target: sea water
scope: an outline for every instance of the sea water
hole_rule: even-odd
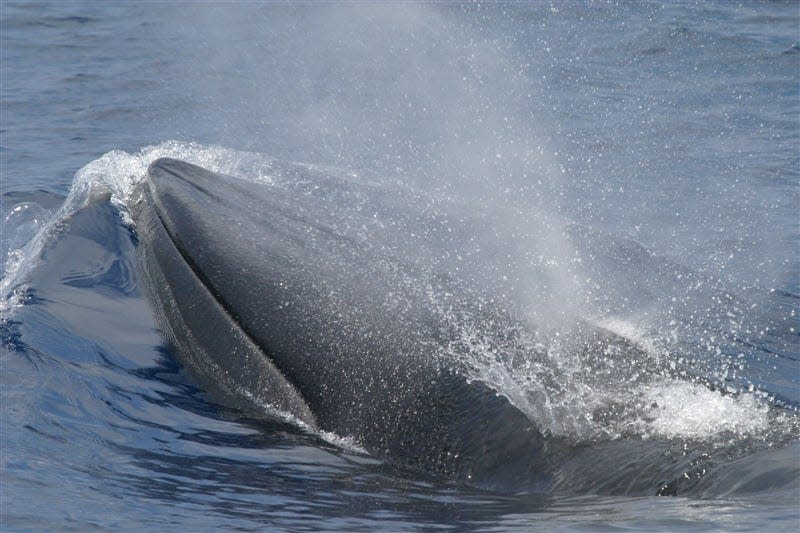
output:
[[[167,529],[382,530],[795,530],[798,526],[800,360],[800,212],[800,13],[795,3],[596,3],[332,5],[131,3],[0,3],[2,235],[2,396],[0,522],[3,530]],[[275,161],[293,161],[340,176],[383,195],[417,198],[427,210],[456,205],[485,213],[499,230],[468,251],[487,285],[514,293],[533,324],[547,324],[556,336],[566,315],[591,322],[635,343],[648,360],[575,356],[566,340],[548,342],[545,361],[526,358],[524,346],[501,351],[469,317],[450,317],[463,339],[450,353],[535,420],[548,434],[594,451],[629,443],[665,442],[664,456],[693,458],[684,483],[628,471],[640,462],[572,462],[571,478],[585,481],[539,493],[513,494],[461,485],[395,467],[363,452],[347,435],[316,434],[280,418],[237,411],[206,392],[165,345],[144,295],[136,262],[137,232],[127,212],[131,192],[154,159],[173,156],[269,186],[313,187]],[[656,373],[634,388],[603,377],[610,368]],[[704,461],[705,448],[731,457]],[[510,261],[497,261],[492,246],[509,254]],[[376,221],[389,226],[411,212]]]

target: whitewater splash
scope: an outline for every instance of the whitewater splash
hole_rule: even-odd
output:
[[[603,334],[607,321],[595,326],[577,327],[567,331],[520,332],[492,335],[473,324],[458,323],[461,331],[458,343],[444,348],[447,357],[459,359],[468,368],[471,379],[488,383],[539,424],[547,434],[581,442],[626,438],[711,440],[763,436],[777,425],[783,427],[794,423],[793,418],[774,413],[770,408],[766,393],[755,391],[729,393],[710,389],[706,381],[683,376],[669,360],[671,356],[627,322],[623,329],[630,337],[608,328],[612,335]]]
[[[470,379],[485,382],[534,420],[546,434],[579,442],[633,438],[656,438],[722,441],[762,436],[768,433],[789,436],[797,434],[795,417],[772,410],[766,394],[755,390],[712,391],[707,382],[689,377],[663,342],[628,319],[604,316],[561,319],[544,328],[495,331],[496,324],[471,317],[450,315],[439,294],[429,290],[430,303],[452,326],[457,340],[438,348],[438,357],[468,369]],[[142,181],[151,162],[162,157],[176,158],[205,167],[210,170],[273,186],[315,191],[315,184],[296,184],[297,177],[276,160],[258,154],[196,144],[170,141],[131,154],[115,150],[86,165],[77,173],[64,205],[45,222],[45,212],[29,205],[18,209],[35,213],[33,227],[38,229],[28,242],[15,242],[8,247],[5,274],[0,284],[2,312],[5,317],[26,300],[25,276],[35,269],[44,249],[68,226],[71,216],[88,204],[105,197],[116,207],[125,224],[133,225],[127,210],[133,189]],[[358,450],[357,444],[328,434],[325,438]],[[355,183],[363,180],[354,174],[337,170],[339,175]],[[353,223],[362,219],[354,214]],[[604,337],[603,330],[614,334]],[[321,168],[305,165],[310,170]]]

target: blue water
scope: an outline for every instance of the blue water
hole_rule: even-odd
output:
[[[0,524],[3,530],[230,530],[794,530],[800,523],[800,57],[800,11],[796,3],[597,4],[333,5],[3,2],[0,6],[2,257]],[[650,361],[578,361],[557,350],[535,370],[487,350],[466,327],[459,357],[549,433],[587,451],[563,465],[564,484],[542,493],[516,494],[467,486],[402,469],[364,453],[345,435],[314,434],[273,416],[234,408],[206,390],[166,347],[147,301],[136,259],[137,238],[126,204],[151,160],[168,155],[273,186],[317,190],[271,159],[300,162],[365,183],[389,204],[388,214],[416,199],[420,206],[474,206],[494,221],[498,236],[469,251],[476,273],[494,276],[484,284],[519,295],[534,322],[560,323],[558,317],[579,315],[636,343],[668,370],[637,388],[601,378],[609,366],[650,369]],[[377,219],[386,226],[403,219],[411,243],[425,226],[410,211]],[[626,457],[614,450],[654,450],[660,458]],[[684,476],[660,478],[673,464]],[[555,382],[539,389],[531,375]],[[345,194],[336,208],[353,208]]]

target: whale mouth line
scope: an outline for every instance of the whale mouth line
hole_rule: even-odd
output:
[[[250,404],[258,410],[265,409],[273,416],[295,423],[302,428],[317,430],[317,422],[296,386],[277,369],[273,360],[252,335],[242,326],[230,304],[214,287],[190,253],[175,234],[160,202],[152,180],[146,180],[140,187],[134,207],[134,215],[139,221],[136,226],[158,237],[140,244],[142,269],[145,273],[147,291],[155,305],[162,329],[166,331],[169,342],[178,353],[189,353],[190,369],[202,375],[201,381],[212,389],[222,393],[222,397],[238,406],[242,397],[247,400],[244,406],[247,411],[252,411]],[[230,379],[219,380],[219,375],[231,371],[215,362],[229,352],[243,352],[237,356],[266,385],[276,389],[276,394],[265,398],[257,388],[258,383],[242,384]],[[226,342],[211,344],[212,354],[198,335],[206,328],[217,330],[228,338]],[[189,182],[171,172],[171,176],[190,186]],[[200,313],[194,306],[218,311]],[[183,288],[184,294],[172,289],[175,285]],[[182,272],[182,285],[174,282]]]
[[[153,211],[159,222],[183,260],[202,284],[203,286],[225,310],[232,319],[238,323],[236,315],[229,304],[225,300],[216,290],[213,285],[203,272],[202,268],[198,265],[176,235],[171,229],[171,225],[165,217],[165,211],[158,200],[152,189],[153,186],[152,181],[147,181],[147,194],[154,207]],[[200,191],[210,195],[205,189],[173,173],[173,176]],[[252,337],[243,328],[242,331],[252,339]]]

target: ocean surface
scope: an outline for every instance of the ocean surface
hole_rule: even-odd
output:
[[[796,2],[391,4],[4,2],[0,3],[0,262],[0,529],[4,531],[121,530],[502,531],[796,531],[800,523],[800,10]],[[344,234],[368,236],[377,253],[402,253],[410,263],[429,264],[444,251],[425,239],[443,218],[468,246],[445,250],[463,289],[489,291],[545,334],[511,344],[490,323],[467,316],[445,316],[461,339],[436,353],[470,369],[470,379],[486,382],[570,451],[551,486],[520,492],[459,483],[402,467],[364,452],[351,436],[311,432],[270,410],[240,410],[211,393],[166,345],[147,297],[137,257],[138,236],[128,205],[149,164],[160,157],[178,158],[267,187],[322,198]],[[574,350],[569,335],[583,322],[606,329],[637,350]],[[372,279],[376,291],[393,290]]]

